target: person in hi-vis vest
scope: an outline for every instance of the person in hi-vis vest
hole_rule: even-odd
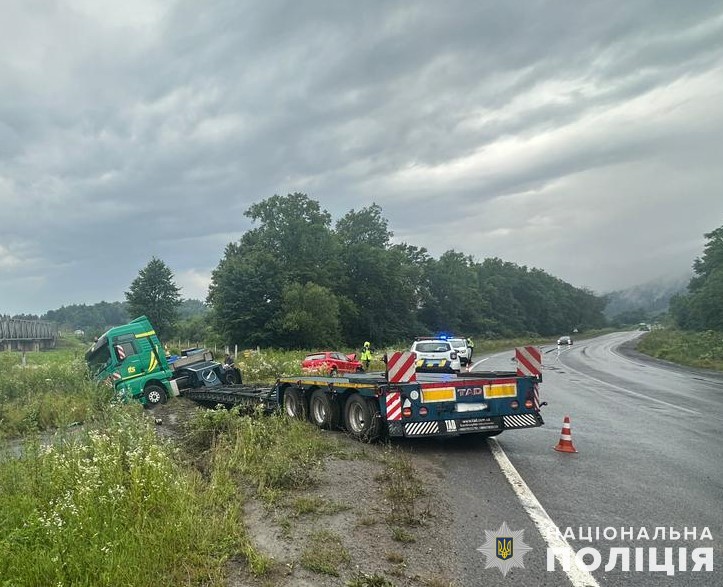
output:
[[[364,364],[365,370],[368,370],[372,358],[371,351],[371,345],[369,341],[364,342],[363,349],[361,353],[360,361]]]

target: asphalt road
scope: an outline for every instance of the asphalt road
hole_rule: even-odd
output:
[[[507,432],[497,437],[498,443],[556,525],[563,530],[571,527],[577,538],[568,542],[576,551],[587,546],[597,548],[602,554],[602,566],[591,573],[600,586],[637,585],[723,586],[723,492],[723,376],[649,360],[629,350],[639,333],[611,334],[557,350],[556,346],[543,347],[544,381],[541,387],[541,399],[550,402],[542,411],[547,425],[537,429]],[[571,585],[569,578],[560,571],[546,572],[546,544],[502,473],[485,440],[463,439],[413,444],[414,450],[425,452],[444,463],[455,508],[450,521],[450,539],[455,543],[464,585]],[[485,557],[475,550],[485,542],[485,530],[496,531],[504,521],[512,531],[524,530],[524,542],[533,549],[524,556],[525,569],[513,568],[505,578],[497,568],[485,569]],[[678,548],[714,548],[714,572],[691,572],[693,564],[689,553],[687,571],[678,571]],[[656,527],[697,530],[699,536],[707,526],[714,540],[652,540]],[[665,547],[674,547],[675,575],[648,571],[648,548],[657,548],[660,565]],[[565,414],[571,417],[573,443],[579,454],[554,452]],[[630,571],[624,572],[619,563],[610,571],[603,571],[612,547],[631,547]],[[603,528],[633,528],[634,539],[603,539]],[[511,351],[488,359],[489,368],[510,367]],[[635,571],[635,547],[645,548],[645,572]],[[593,542],[577,539],[580,527],[593,528]],[[651,540],[636,540],[641,528],[648,530]],[[594,538],[595,528],[599,528],[600,540]]]

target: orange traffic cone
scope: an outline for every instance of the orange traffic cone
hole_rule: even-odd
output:
[[[578,452],[573,445],[571,436],[570,417],[565,415],[563,423],[560,439],[558,443],[553,449],[559,452],[574,453]]]

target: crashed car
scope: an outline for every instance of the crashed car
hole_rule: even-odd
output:
[[[305,373],[316,374],[329,374],[333,376],[338,373],[351,372],[359,372],[363,371],[362,363],[358,361],[355,353],[346,355],[340,352],[330,351],[308,354],[303,360],[301,364],[302,369]]]
[[[559,338],[558,337],[557,344],[558,346],[565,345],[570,345],[574,344],[570,336],[563,336]]]

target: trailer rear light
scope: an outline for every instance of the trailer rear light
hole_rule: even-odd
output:
[[[534,405],[533,401],[529,399],[527,399],[524,404],[526,409],[532,409]]]
[[[422,416],[427,416],[428,414],[428,408],[423,406],[419,408],[419,415]]]
[[[519,402],[516,400],[514,400],[510,402],[510,407],[515,410],[519,408]]]
[[[412,416],[412,411],[411,407],[406,407],[402,409],[402,416],[408,418]]]

